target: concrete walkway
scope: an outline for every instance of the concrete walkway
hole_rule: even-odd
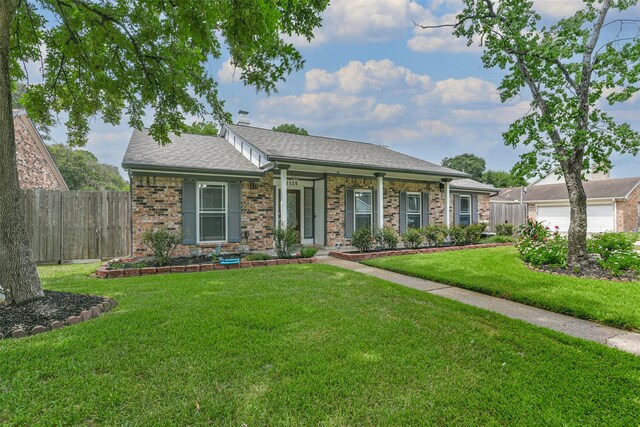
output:
[[[640,334],[619,329],[529,306],[508,300],[487,295],[426,280],[412,277],[380,269],[353,262],[325,256],[320,258],[320,263],[328,264],[372,276],[415,289],[428,292],[432,294],[498,313],[575,337],[594,341],[630,353],[640,356]]]

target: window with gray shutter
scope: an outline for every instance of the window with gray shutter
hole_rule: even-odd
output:
[[[186,179],[183,183],[182,196],[182,244],[196,244],[196,188],[197,186],[195,181],[188,181]]]
[[[430,221],[429,216],[430,216],[429,203],[429,194],[428,192],[424,192],[423,194],[422,192],[422,226],[424,226],[428,225]]]
[[[354,227],[354,192],[352,188],[347,188],[345,192],[345,238],[351,238],[353,233]]]
[[[405,192],[400,192],[400,216],[399,221],[400,233],[404,233],[406,229],[407,225],[407,220],[406,216],[407,210],[407,193]]]
[[[233,183],[229,183],[228,188],[229,193],[228,196],[228,241],[231,243],[237,243],[241,241],[241,190],[242,184],[238,181]]]

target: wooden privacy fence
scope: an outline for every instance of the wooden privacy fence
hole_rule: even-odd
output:
[[[528,216],[528,208],[526,204],[514,204],[490,203],[490,229],[495,231],[495,224],[503,224],[507,223],[512,224],[516,227],[525,224]]]
[[[60,262],[66,260],[96,259],[128,255],[130,251],[130,204],[129,193],[112,191],[64,191],[42,190],[25,190],[23,200],[27,229],[31,238],[34,262],[49,263]]]

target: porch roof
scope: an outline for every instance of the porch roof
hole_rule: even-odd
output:
[[[446,177],[467,178],[468,174],[395,151],[381,145],[319,136],[312,136],[292,134],[243,125],[229,125],[225,127],[264,153],[270,161],[335,166],[350,168],[377,170],[381,172],[389,171]]]

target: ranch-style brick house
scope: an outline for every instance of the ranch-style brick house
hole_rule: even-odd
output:
[[[221,245],[224,251],[243,249],[262,251],[274,249],[273,232],[278,225],[293,224],[300,233],[302,244],[326,247],[349,246],[353,231],[360,227],[377,228],[388,225],[401,233],[408,227],[418,227],[430,224],[468,224],[489,222],[489,197],[498,190],[490,186],[468,179],[467,174],[394,151],[381,145],[315,136],[305,136],[252,127],[246,124],[223,125],[219,136],[190,134],[170,135],[171,144],[160,146],[146,130],[134,130],[122,163],[130,175],[132,204],[132,255],[144,256],[150,253],[142,243],[142,235],[148,229],[165,227],[183,235],[176,254],[206,253]]]

